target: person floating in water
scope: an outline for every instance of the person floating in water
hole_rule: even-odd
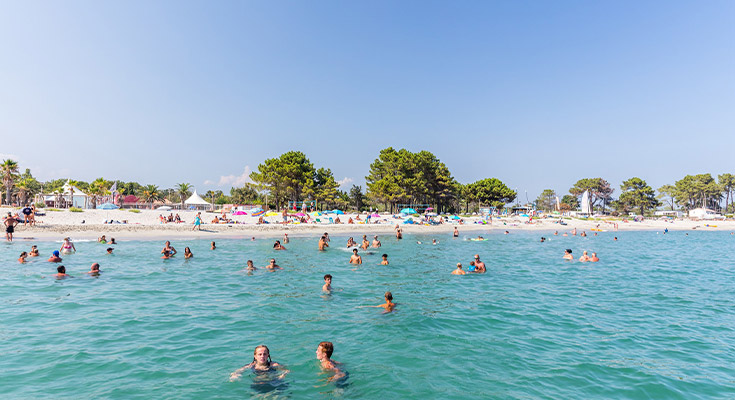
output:
[[[438,243],[436,239],[432,239],[432,245],[437,245]]]
[[[563,259],[568,260],[573,260],[574,258],[572,254],[572,250],[570,249],[566,249],[564,253]]]
[[[316,352],[316,358],[320,361],[322,369],[326,371],[334,372],[334,375],[327,380],[331,382],[338,380],[346,376],[340,367],[341,363],[338,362],[331,359],[333,352],[334,348],[333,343],[327,341],[319,342]]]
[[[278,265],[276,264],[276,260],[274,259],[270,259],[270,263],[265,268],[269,270],[274,271],[279,269],[283,269]]]
[[[212,241],[211,244],[211,250],[215,250],[216,249],[216,245],[214,241]]]
[[[579,259],[580,262],[586,262],[590,261],[590,257],[588,255],[587,251],[583,251],[583,254]]]
[[[324,248],[329,246],[326,241],[326,237],[322,235],[318,243],[318,249],[319,251],[323,251],[326,249]]]
[[[106,250],[107,254],[113,254],[113,252],[114,248],[110,247],[109,246]]]
[[[273,248],[275,250],[286,250],[286,249],[278,240],[274,243]]]
[[[54,250],[52,254],[47,261],[50,262],[62,262],[62,258],[60,257],[59,256],[59,252],[58,250]]]
[[[264,345],[260,345],[255,348],[254,353],[253,361],[246,365],[231,373],[230,377],[230,381],[234,381],[239,379],[246,370],[266,372],[264,371],[274,371],[278,370],[282,372],[278,378],[282,378],[291,371],[284,368],[278,363],[271,360],[270,353],[268,347]]]
[[[381,265],[389,265],[388,258],[387,260],[388,256],[387,254],[383,254],[382,257]]]
[[[372,247],[375,248],[380,248],[382,245],[380,241],[379,242],[378,237],[376,234],[372,243]]]
[[[592,255],[589,260],[591,262],[598,262],[599,260],[599,259],[596,253],[594,252],[593,251]]]
[[[352,264],[362,264],[362,259],[360,255],[358,255],[358,251],[357,249],[353,249],[353,254],[350,259],[349,263]]]
[[[474,255],[475,269],[472,271],[475,273],[484,273],[486,272],[486,268],[485,263],[480,260],[480,258],[479,254]]]
[[[97,263],[93,263],[90,268],[90,269],[91,270],[86,273],[93,276],[98,276],[100,273],[100,265]]]
[[[332,276],[331,274],[327,274],[322,278],[324,278],[324,282],[325,282],[322,288],[322,291],[329,293],[330,293],[332,289],[331,284],[332,280]]]
[[[26,258],[28,257],[28,253],[24,251],[20,254],[18,261],[20,263],[26,263]]]
[[[62,265],[57,267],[57,274],[56,274],[53,276],[57,279],[64,279],[68,277],[73,277],[70,275],[66,274],[66,270],[65,266]]]
[[[462,265],[461,263],[457,263],[456,265],[456,269],[452,271],[452,274],[455,275],[464,275],[467,273],[462,269]]]
[[[384,313],[388,313],[393,312],[397,304],[392,302],[393,298],[392,293],[388,291],[384,294],[385,302],[386,303],[374,306],[359,306],[356,308],[384,308]]]
[[[193,257],[193,253],[191,251],[189,247],[185,247],[184,253],[185,259],[189,259]]]

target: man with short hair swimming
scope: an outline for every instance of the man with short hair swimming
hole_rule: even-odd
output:
[[[462,269],[462,265],[461,263],[457,263],[456,265],[456,269],[452,271],[452,274],[455,275],[464,275],[467,273],[463,270]]]
[[[332,289],[331,284],[332,280],[332,276],[331,274],[327,274],[322,278],[324,278],[324,282],[325,282],[322,288],[323,291],[328,293],[331,292]]]
[[[372,243],[372,247],[375,248],[380,248],[382,245],[380,241],[379,242],[378,237],[376,234]]]
[[[352,264],[362,264],[362,259],[360,255],[358,255],[358,251],[357,249],[353,249],[353,254],[350,259],[349,263]]]
[[[271,260],[270,258],[270,264],[265,267],[266,269],[274,271],[274,270],[283,269],[278,265],[276,264],[276,260],[272,258]]]
[[[478,273],[484,273],[486,272],[486,268],[485,263],[480,260],[480,258],[479,254],[474,255],[475,268],[473,272]]]
[[[389,265],[388,258],[387,260],[388,256],[387,254],[383,254],[382,257],[381,265]]]
[[[334,375],[327,380],[330,381],[335,381],[343,378],[346,374],[338,367],[342,364],[338,362],[331,359],[333,353],[334,347],[332,343],[327,341],[322,341],[324,342],[320,342],[316,351],[316,358],[320,361],[322,369],[334,372]]]

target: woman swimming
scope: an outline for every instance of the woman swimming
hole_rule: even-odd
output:
[[[193,253],[191,251],[189,247],[185,247],[184,253],[185,257],[185,259],[188,259],[193,257]]]
[[[278,363],[272,361],[270,355],[268,347],[264,345],[260,345],[255,348],[254,353],[253,361],[230,374],[230,381],[234,381],[240,378],[245,370],[251,370],[256,372],[260,372],[280,370],[282,371],[278,378],[282,378],[291,371],[285,369]]]
[[[25,251],[21,253],[18,260],[19,263],[26,263],[26,259],[28,256],[27,251],[26,253]]]
[[[76,249],[73,243],[71,242],[69,237],[65,237],[61,247],[59,251],[63,254],[71,254],[72,252],[76,252]]]

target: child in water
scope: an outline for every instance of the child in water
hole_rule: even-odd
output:
[[[254,353],[253,361],[230,374],[230,381],[234,381],[240,378],[245,370],[262,371],[269,371],[282,370],[283,372],[278,378],[283,378],[289,371],[286,369],[282,368],[280,364],[272,361],[270,355],[268,347],[264,345],[260,345],[255,348]]]
[[[330,293],[332,289],[331,285],[332,279],[332,278],[331,274],[328,274],[324,275],[324,282],[325,282],[322,288],[322,291]]]

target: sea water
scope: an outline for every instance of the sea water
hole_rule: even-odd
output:
[[[364,254],[361,267],[348,264],[351,252],[345,248],[346,236],[334,236],[327,252],[317,252],[317,236],[292,238],[285,251],[272,250],[273,239],[219,239],[213,252],[208,239],[172,241],[179,253],[173,260],[159,259],[163,241],[126,241],[114,246],[114,254],[106,255],[108,245],[78,241],[76,254],[63,256],[63,264],[74,278],[54,280],[56,264],[45,262],[51,252],[60,247],[60,242],[20,240],[0,246],[0,398],[145,399],[245,398],[456,399],[479,398],[516,399],[735,399],[735,237],[726,232],[684,232],[603,232],[595,237],[563,237],[545,233],[482,233],[489,241],[469,241],[470,234],[406,235],[402,241],[382,234],[383,247]],[[254,348],[261,343],[269,346],[272,358],[292,371],[281,380],[246,375],[231,383],[228,374],[251,361]],[[321,341],[334,342],[333,359],[343,363],[348,377],[334,384],[320,368],[314,352]],[[487,275],[450,275],[458,261],[467,266],[476,252],[487,263]],[[585,250],[598,252],[598,264],[562,261],[566,247],[577,257]],[[383,315],[382,309],[356,307],[382,304],[385,291],[392,291],[397,311]],[[21,266],[15,259],[36,243],[42,255]],[[333,274],[333,294],[322,294],[323,274]],[[271,273],[263,268],[273,256],[284,270]],[[102,264],[99,278],[85,275],[93,261]],[[260,268],[251,276],[242,271],[249,258]],[[389,254],[390,266],[379,266],[382,253]],[[195,253],[192,260],[182,258],[186,245]],[[541,235],[551,239],[541,244]]]

